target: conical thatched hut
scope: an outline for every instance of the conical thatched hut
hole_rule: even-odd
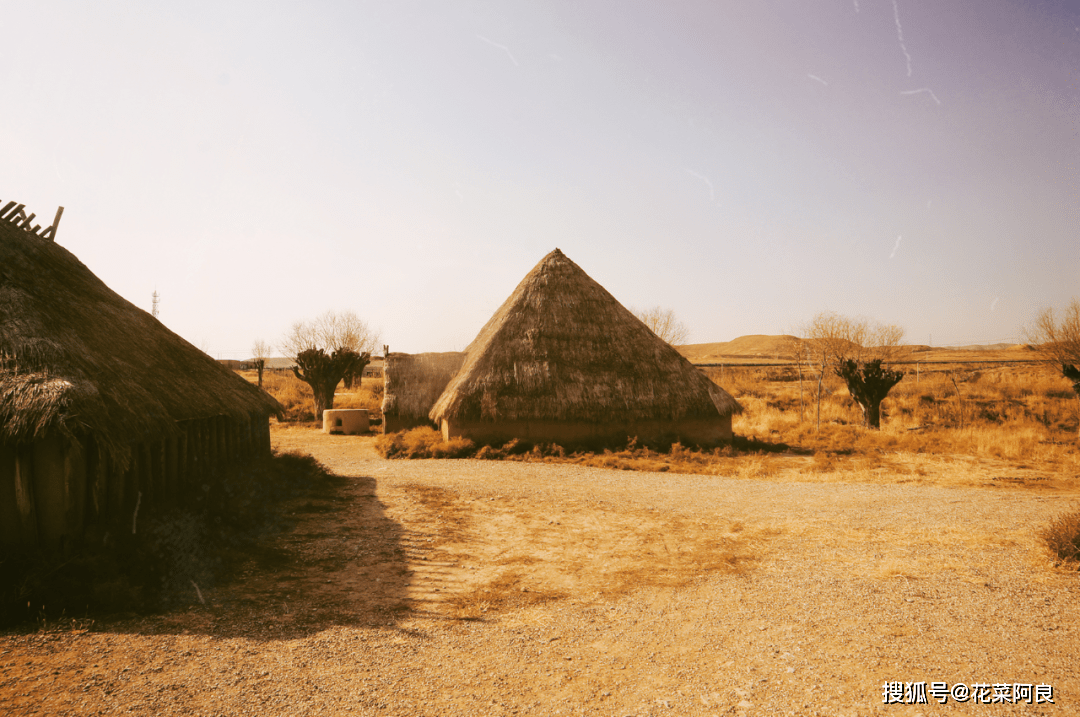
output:
[[[445,438],[461,436],[485,443],[495,443],[513,438],[567,444],[621,441],[633,436],[642,441],[675,438],[698,444],[711,444],[732,438],[731,415],[742,410],[735,400],[660,338],[558,249],[550,253],[528,274],[465,350],[466,361],[432,408],[429,416],[441,426]]]
[[[159,321],[113,292],[70,253],[53,242],[0,220],[0,549],[57,548],[94,537],[136,532],[140,520],[157,509],[210,490],[221,470],[270,453],[268,415],[282,410],[275,400],[164,327]]]

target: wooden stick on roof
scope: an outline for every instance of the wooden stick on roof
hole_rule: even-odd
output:
[[[57,229],[65,207],[59,206],[52,225],[41,234],[42,239],[48,239],[55,242],[56,234]]]

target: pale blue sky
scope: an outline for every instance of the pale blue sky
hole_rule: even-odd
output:
[[[777,0],[773,2],[50,2],[6,4],[0,48],[0,201],[16,199],[43,218],[66,206],[57,239],[118,293],[147,310],[156,287],[164,324],[218,358],[244,358],[256,337],[275,343],[294,321],[349,308],[378,328],[394,351],[463,349],[525,274],[557,246],[628,307],[668,306],[690,327],[692,342],[727,341],[743,334],[792,332],[821,309],[863,315],[906,327],[911,342],[940,345],[1018,340],[1020,326],[1042,306],[1061,306],[1080,293],[1080,9],[1076,2],[857,0]]]

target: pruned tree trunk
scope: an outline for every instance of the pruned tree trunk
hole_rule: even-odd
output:
[[[880,405],[889,392],[903,377],[903,372],[882,368],[880,360],[873,360],[861,365],[852,360],[846,360],[834,369],[837,375],[845,380],[852,398],[862,409],[865,425],[870,428],[880,429]]]
[[[953,384],[958,399],[958,403],[960,426],[961,431],[964,426],[964,417],[963,400],[954,376],[950,374],[949,378]]]
[[[261,389],[263,386],[263,376],[265,365],[265,360],[261,359],[258,359],[254,361],[257,372],[258,381],[258,385]]]
[[[312,385],[314,401],[314,420],[318,421],[322,419],[323,412],[333,408],[334,400],[334,394],[336,386],[329,386],[325,384]]]
[[[370,362],[370,354],[364,353],[349,371],[347,371],[343,377],[344,385],[346,389],[352,390],[358,381],[362,379],[364,369]]]
[[[323,411],[333,408],[335,389],[347,372],[352,371],[356,365],[365,365],[370,359],[370,353],[359,354],[350,350],[338,350],[328,355],[321,349],[309,349],[299,353],[296,357],[296,366],[292,369],[297,378],[307,383],[313,391],[315,414],[315,420],[321,420]]]

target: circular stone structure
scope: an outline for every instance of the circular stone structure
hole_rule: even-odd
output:
[[[323,411],[323,432],[330,434],[352,435],[366,433],[369,429],[368,409],[328,409]]]

